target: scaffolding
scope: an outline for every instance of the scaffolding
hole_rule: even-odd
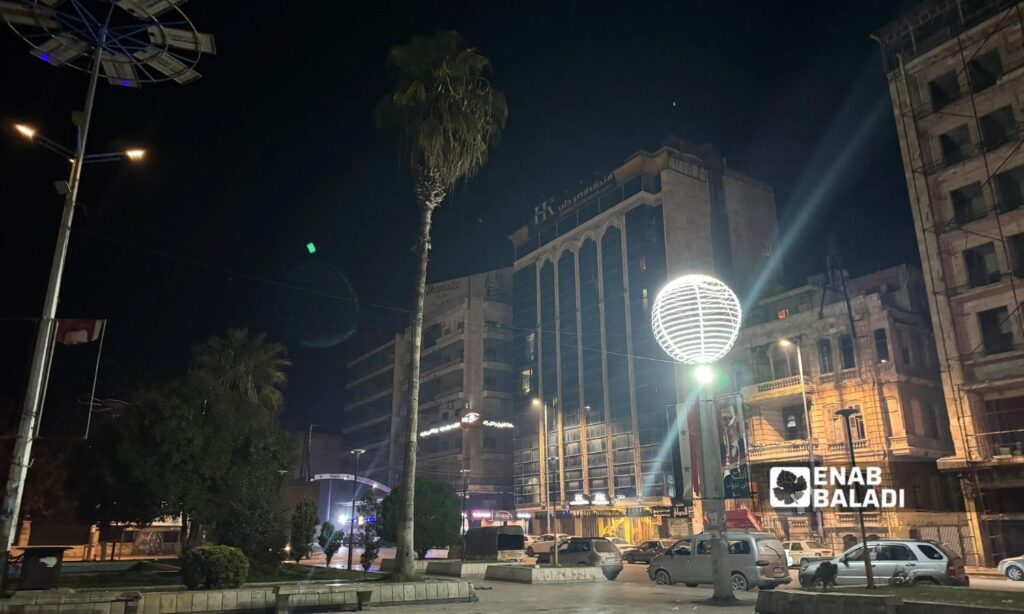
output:
[[[922,4],[911,15],[877,33],[902,135],[926,278],[930,279],[932,306],[947,386],[947,399],[953,400],[951,419],[957,423],[964,471],[959,475],[968,509],[977,515],[978,525],[970,524],[971,531],[980,530],[975,542],[987,553],[987,561],[968,561],[968,565],[990,563],[1015,553],[1007,552],[1005,530],[1007,517],[991,507],[991,496],[979,477],[979,468],[991,466],[994,442],[1024,440],[1024,430],[986,431],[985,424],[1000,423],[999,413],[975,400],[978,411],[970,411],[971,384],[965,384],[966,361],[989,353],[988,337],[967,353],[960,352],[958,335],[948,335],[947,327],[955,331],[953,298],[982,285],[1007,284],[1013,307],[994,325],[1000,332],[1015,318],[1024,326],[1018,288],[1024,270],[1014,266],[1014,251],[1004,229],[1007,216],[1019,217],[1024,204],[1020,187],[1016,198],[1004,185],[1009,165],[1024,144],[1024,125],[1015,119],[1010,103],[986,114],[979,113],[979,102],[996,97],[1005,76],[1024,66],[1024,54],[1004,62],[998,50],[1003,42],[1024,32],[1024,18],[1019,2],[1007,0],[945,0]],[[934,186],[952,169],[980,161],[983,168],[982,181],[952,190],[953,214],[944,218],[935,207],[940,200]],[[948,51],[942,58],[953,69],[929,80],[927,93],[905,64],[933,50],[937,64],[944,45]],[[948,257],[964,253],[970,282],[966,285],[949,285],[942,270]],[[1010,271],[993,273],[978,258],[995,258],[995,249],[1000,250]],[[971,236],[991,240],[992,254],[965,249]],[[936,127],[948,116],[959,117],[964,123],[940,134]],[[960,238],[952,233],[962,233],[965,248],[949,250],[942,247]],[[995,340],[1017,350],[1010,332]],[[978,226],[994,226],[995,232],[981,232]],[[971,142],[969,124],[973,125],[977,141]]]

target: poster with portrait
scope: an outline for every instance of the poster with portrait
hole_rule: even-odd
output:
[[[718,421],[719,446],[722,465],[725,499],[751,498],[749,468],[742,398],[738,395],[718,399],[714,400],[715,414]]]

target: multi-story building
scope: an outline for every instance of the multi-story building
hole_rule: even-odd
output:
[[[513,437],[512,396],[511,270],[503,269],[431,284],[426,287],[425,314],[422,340],[419,409],[419,439],[417,473],[449,480],[458,492],[467,494],[466,508],[472,524],[493,518],[495,512],[513,511],[511,458]],[[404,458],[404,440],[408,401],[408,372],[411,356],[408,328],[393,339],[349,362],[348,400],[343,435],[351,444],[368,450],[362,463],[368,477],[394,487],[401,481]]]
[[[752,498],[730,502],[729,508],[751,510],[762,526],[787,539],[823,539],[836,550],[860,541],[856,513],[851,509],[822,509],[820,528],[810,509],[771,508],[769,470],[774,466],[850,467],[844,421],[835,412],[843,407],[860,409],[851,419],[854,450],[860,467],[880,467],[884,488],[904,488],[905,508],[878,508],[864,513],[868,533],[883,537],[917,537],[941,540],[966,555],[974,554],[959,494],[954,477],[939,472],[935,460],[952,452],[923,279],[917,268],[900,266],[828,286],[821,275],[800,287],[761,300],[744,312],[744,328],[726,361],[729,376],[716,396],[720,401],[741,396]]]
[[[697,146],[672,137],[659,151],[635,153],[609,174],[577,194],[546,201],[535,208],[532,221],[509,237],[514,245],[514,314],[516,394],[515,500],[517,511],[534,513],[536,530],[546,530],[546,510],[557,507],[558,530],[577,535],[614,533],[633,541],[654,536],[656,517],[689,494],[689,468],[680,472],[683,484],[674,479],[670,451],[675,445],[665,409],[685,397],[689,384],[676,377],[673,365],[659,348],[651,332],[650,309],[656,294],[670,278],[692,271],[718,275],[745,297],[753,287],[767,287],[774,279],[769,261],[777,223],[772,188],[730,168],[714,146]],[[542,425],[545,405],[549,424]]]
[[[890,89],[937,344],[941,372],[955,452],[939,461],[939,466],[960,479],[978,553],[985,564],[1024,550],[1024,324],[1020,308],[1024,294],[1024,156],[1021,149],[1022,95],[1024,88],[1023,5],[1011,0],[934,0],[924,3],[876,32]]]

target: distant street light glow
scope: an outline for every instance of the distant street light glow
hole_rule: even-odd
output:
[[[306,243],[306,248],[309,254],[314,254],[318,251],[313,241]]]
[[[36,133],[35,129],[27,125],[21,124],[15,124],[14,126],[17,132],[18,132],[26,138],[33,139]]]
[[[127,158],[132,161],[140,161],[144,158],[146,154],[146,150],[142,149],[129,149],[124,152]]]

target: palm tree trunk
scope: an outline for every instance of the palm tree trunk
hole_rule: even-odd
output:
[[[397,527],[396,562],[395,575],[400,579],[412,578],[415,574],[414,531],[414,506],[416,463],[418,432],[418,412],[420,373],[420,360],[424,314],[425,289],[430,246],[430,235],[433,211],[441,201],[440,191],[436,190],[424,198],[419,198],[422,208],[421,223],[417,250],[419,261],[416,282],[415,302],[411,328],[411,351],[408,412],[406,424],[405,453],[402,481],[402,505]]]

